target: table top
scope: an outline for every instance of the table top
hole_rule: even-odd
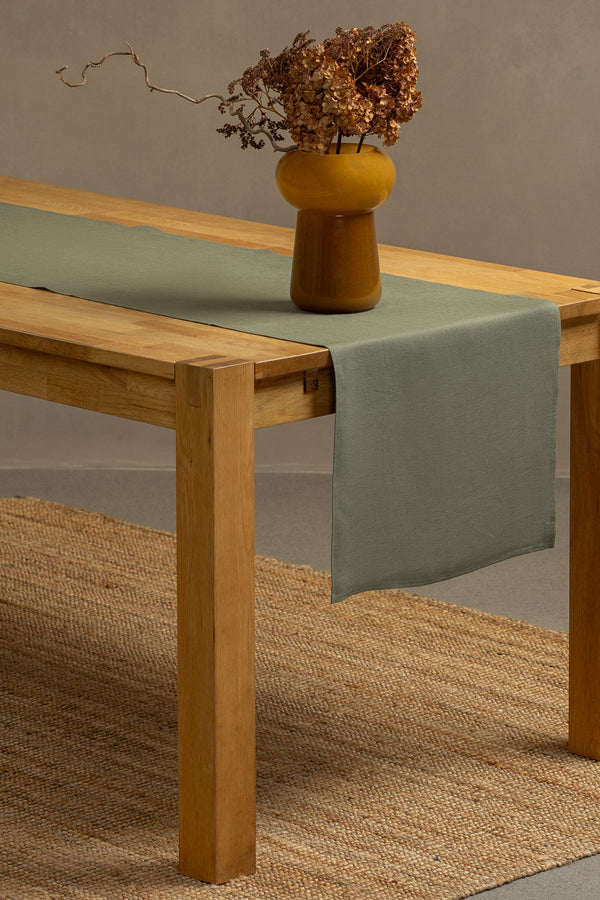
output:
[[[116,354],[127,358],[130,369],[167,378],[175,362],[211,353],[254,361],[257,381],[332,365],[329,353],[325,348],[250,334],[102,304],[0,282],[0,324],[2,342],[52,353],[60,343],[69,344],[69,356],[110,365]],[[597,318],[600,314],[600,284],[583,279],[380,244],[381,270],[390,274],[506,294],[536,297],[551,300],[559,306],[563,328],[561,359],[562,365],[600,357],[600,339]],[[39,209],[130,225],[147,225],[175,234],[252,248],[265,248],[290,257],[293,250],[293,229],[273,226],[0,176],[0,201]]]

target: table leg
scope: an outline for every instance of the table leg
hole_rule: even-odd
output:
[[[254,366],[248,362],[215,357],[176,364],[178,643],[179,814],[180,870],[184,874],[213,884],[255,871],[254,535],[254,432],[253,428]]]
[[[571,495],[570,518],[570,638],[569,693],[569,749],[574,753],[600,760],[600,361],[596,360],[571,366]]]

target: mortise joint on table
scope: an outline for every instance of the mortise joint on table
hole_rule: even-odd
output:
[[[327,349],[147,314],[9,284],[0,284],[0,389],[176,429],[180,869],[184,874],[215,884],[255,870],[255,767],[253,533],[254,526],[253,451],[254,429],[335,412],[335,378]],[[550,299],[559,306],[562,326],[560,364],[572,366],[569,749],[600,760],[600,424],[600,284],[586,280],[381,245],[381,269],[392,274],[489,291]],[[292,230],[0,177],[0,201],[132,225],[150,225],[176,234],[292,254]]]

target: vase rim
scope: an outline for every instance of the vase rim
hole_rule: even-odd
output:
[[[337,154],[337,145],[333,142],[329,147],[327,152],[322,154],[318,151],[314,150],[302,150],[297,147],[286,152],[291,153],[300,153],[306,156],[317,156],[360,155],[355,151],[359,144],[358,141],[352,142],[348,141],[340,145],[340,152]],[[377,145],[362,143],[360,153],[367,152],[371,152],[384,153]]]
[[[358,141],[354,142],[348,142],[340,144],[340,153],[337,152],[337,145],[332,143],[328,149],[327,154],[332,156],[337,155],[348,155],[352,153],[356,155],[356,149],[359,145]],[[365,152],[378,151],[378,149],[375,145],[367,144],[361,144],[360,153]]]

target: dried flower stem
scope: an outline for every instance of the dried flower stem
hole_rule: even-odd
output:
[[[200,104],[209,99],[217,99],[223,106],[228,107],[231,115],[237,117],[244,129],[252,136],[263,135],[267,137],[276,151],[283,152],[296,149],[296,145],[281,147],[266,129],[257,125],[252,125],[244,114],[243,107],[235,104],[239,102],[216,93],[207,94],[199,98],[192,97],[178,90],[159,87],[150,81],[148,69],[131,45],[127,42],[128,51],[113,51],[106,54],[102,59],[96,62],[90,61],[85,65],[81,73],[81,81],[73,83],[66,80],[63,74],[69,67],[64,66],[56,70],[62,83],[72,88],[84,86],[87,82],[87,70],[91,68],[97,68],[103,65],[106,60],[113,56],[129,56],[137,66],[141,68],[144,72],[145,83],[151,92],[160,92],[174,95],[194,104]],[[262,108],[257,101],[257,108]]]

